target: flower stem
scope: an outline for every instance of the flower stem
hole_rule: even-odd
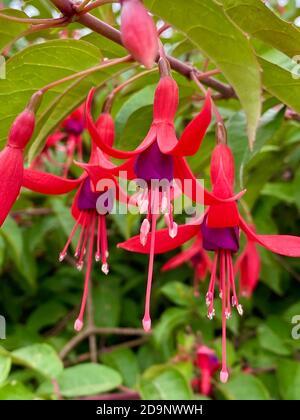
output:
[[[54,18],[47,19],[27,18],[21,18],[14,16],[7,15],[2,13],[0,13],[0,18],[1,18],[12,21],[22,23],[28,23],[34,25],[42,24],[46,24],[55,25],[64,23],[68,20],[66,17]]]
[[[95,0],[94,2],[90,3],[90,0],[84,0],[76,9],[77,15],[81,16],[82,15],[89,12],[94,9],[105,4],[114,3],[119,3],[119,0]]]

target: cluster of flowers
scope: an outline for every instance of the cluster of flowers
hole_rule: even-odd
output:
[[[145,216],[138,235],[118,245],[118,247],[133,252],[149,254],[149,262],[143,326],[146,331],[151,330],[150,302],[154,255],[175,249],[194,238],[192,246],[166,263],[162,270],[173,268],[186,261],[190,261],[195,268],[196,292],[198,279],[205,280],[206,272],[210,271],[210,281],[206,297],[209,319],[215,315],[214,302],[217,287],[222,303],[222,358],[220,378],[223,383],[229,378],[226,360],[226,323],[234,307],[242,316],[243,310],[238,298],[235,276],[240,271],[240,292],[248,296],[253,292],[259,277],[260,261],[256,243],[276,253],[293,257],[300,257],[300,238],[294,236],[257,234],[253,226],[248,224],[239,213],[238,200],[246,191],[234,195],[234,161],[232,152],[226,141],[225,130],[217,130],[217,143],[212,152],[210,168],[212,191],[207,191],[194,175],[185,158],[196,154],[210,124],[214,107],[208,91],[202,110],[186,127],[178,140],[174,125],[178,102],[178,86],[169,73],[166,60],[162,55],[159,61],[161,76],[155,92],[153,108],[153,121],[145,138],[134,151],[119,150],[113,146],[115,136],[113,119],[109,112],[102,112],[94,122],[91,111],[95,88],[90,91],[84,106],[71,115],[48,141],[42,153],[42,159],[48,156],[49,147],[53,147],[67,137],[66,148],[67,162],[62,176],[53,175],[40,169],[41,160],[36,161],[33,167],[24,169],[23,152],[34,131],[36,105],[39,100],[39,93],[34,96],[24,111],[17,117],[10,130],[7,144],[0,156],[0,200],[0,225],[4,222],[22,187],[44,194],[60,195],[76,190],[71,210],[76,223],[59,257],[60,262],[64,259],[75,233],[79,230],[79,237],[75,252],[79,271],[86,262],[84,288],[80,310],[74,326],[77,332],[82,329],[93,258],[100,263],[103,273],[109,274],[109,259],[106,219],[116,200],[136,205]],[[157,36],[152,20],[138,0],[124,0],[122,14],[123,43],[137,60],[150,67],[158,54]],[[183,192],[199,204],[207,206],[200,218],[179,226],[173,219],[173,201],[176,194],[175,185],[178,179],[183,186],[187,179],[193,188]],[[91,136],[91,149],[88,163],[76,162],[84,171],[78,179],[68,179],[66,176],[76,148],[79,161],[82,156],[82,145],[81,134],[85,127]],[[130,197],[120,186],[119,179],[125,173],[128,180],[138,179],[143,181],[143,190]],[[234,265],[233,259],[239,248],[241,230],[246,236],[246,246]],[[167,228],[156,231],[157,219],[163,215]],[[132,14],[138,27],[143,31],[142,35],[132,29]],[[111,190],[103,180],[109,180],[116,192],[112,197]],[[119,165],[113,163],[112,158],[122,159],[123,163]],[[147,41],[147,48],[141,48],[142,40]],[[208,250],[214,254],[212,260],[208,255]],[[162,180],[169,181],[162,186]]]

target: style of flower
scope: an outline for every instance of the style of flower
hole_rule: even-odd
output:
[[[235,274],[239,274],[239,284],[240,294],[245,297],[250,298],[258,284],[261,266],[261,259],[255,241],[248,238],[244,249],[240,255],[237,259],[234,266],[234,270]],[[253,224],[251,228],[255,231]]]
[[[166,271],[174,269],[180,266],[185,263],[190,263],[194,270],[194,294],[197,298],[199,295],[199,283],[203,282],[207,275],[208,271],[210,271],[212,266],[212,262],[207,252],[203,249],[202,238],[200,231],[198,235],[193,242],[190,247],[182,251],[167,261],[162,267],[161,271]]]
[[[101,268],[104,274],[108,274],[109,269],[107,260],[109,256],[106,223],[106,216],[111,211],[114,201],[115,196],[114,191],[104,185],[95,189],[93,184],[89,176],[86,172],[78,179],[72,180],[50,174],[44,172],[27,169],[24,174],[23,186],[36,192],[44,194],[64,194],[77,188],[72,204],[71,213],[75,220],[75,224],[65,245],[59,256],[59,261],[63,261],[67,254],[68,249],[72,241],[77,230],[80,231],[75,253],[77,260],[77,269],[82,270],[85,258],[86,260],[86,268],[83,295],[79,314],[75,322],[74,327],[76,331],[81,331],[83,324],[83,319],[87,298],[92,266],[93,253],[97,262],[101,260]],[[114,166],[92,142],[91,156],[89,163],[98,167],[99,179],[106,179],[111,176],[99,167],[110,167]],[[103,140],[111,145],[114,138],[114,133],[113,120],[105,116],[101,115],[98,120],[96,125],[100,131],[104,130]],[[116,198],[123,197],[123,193],[118,188],[118,182],[112,178],[113,185],[117,186]],[[81,163],[76,163],[83,168],[85,165]]]
[[[63,177],[67,176],[71,165],[75,156],[81,161],[83,158],[83,140],[82,135],[85,128],[84,111],[84,106],[82,105],[70,114],[61,124],[58,130],[51,134],[47,139],[44,147],[40,154],[32,161],[30,168],[33,169],[42,169],[44,162],[48,161],[56,166],[63,166]],[[52,159],[51,155],[51,149],[62,150],[65,154],[65,161],[62,165]]]
[[[248,240],[260,245],[275,253],[291,257],[300,257],[300,237],[285,235],[264,235],[258,234],[246,222],[240,214],[237,207],[237,202],[229,201],[210,205],[202,218],[201,223],[182,225],[178,227],[178,235],[173,241],[168,241],[166,229],[157,232],[155,245],[152,250],[147,242],[144,247],[140,243],[138,235],[119,245],[119,246],[130,251],[142,253],[164,253],[174,249],[194,237],[198,237],[200,228],[203,240],[203,248],[207,251],[214,251],[214,258],[211,271],[211,277],[206,298],[208,309],[208,316],[211,320],[215,315],[214,302],[217,273],[219,280],[219,294],[222,300],[222,365],[220,376],[221,382],[226,382],[229,377],[226,359],[226,322],[231,316],[231,307],[236,307],[239,314],[243,315],[243,308],[239,303],[235,285],[235,279],[233,263],[233,255],[239,250],[239,238],[240,230],[244,232]],[[234,173],[234,159],[230,148],[225,144],[218,144],[213,150],[211,162],[211,179],[213,187],[212,191],[214,195],[223,199],[233,197]]]
[[[204,345],[197,347],[195,360],[194,365],[198,368],[200,376],[193,379],[192,381],[192,385],[195,391],[203,395],[208,396],[211,394],[212,389],[212,385],[211,381],[213,376],[220,366],[220,363],[214,351],[210,348]]]

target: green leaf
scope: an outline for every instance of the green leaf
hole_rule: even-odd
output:
[[[109,280],[104,274],[100,273],[98,278],[100,280],[98,285],[93,288],[93,299],[94,307],[98,308],[95,312],[95,322],[98,326],[105,327],[115,327],[119,325],[120,318],[121,304],[121,296],[118,288],[115,282],[110,278]]]
[[[27,320],[27,328],[28,328],[34,331],[38,331],[48,326],[52,326],[62,318],[66,314],[67,310],[63,305],[58,302],[53,300],[40,305],[32,312]]]
[[[278,16],[268,7],[261,1],[252,0],[217,0],[222,3],[226,13],[233,21],[239,27],[250,35],[263,41],[291,57],[295,55],[299,54],[300,32],[298,28],[291,23],[285,21]]]
[[[260,346],[265,349],[273,353],[280,355],[286,356],[290,355],[291,352],[282,339],[276,332],[276,330],[271,329],[268,325],[264,324],[259,326],[258,331],[258,337]]]
[[[227,384],[219,385],[220,389],[227,399],[234,400],[269,400],[270,398],[268,391],[265,387],[263,383],[257,378],[251,375],[247,374],[240,374],[231,378],[230,378]]]
[[[151,379],[147,378],[141,380],[139,387],[140,392],[144,400],[192,400],[192,393],[188,383],[184,376],[180,371],[175,368],[169,368],[158,374],[158,375]]]
[[[185,306],[187,307],[191,305],[194,301],[192,288],[188,286],[181,282],[173,281],[175,282],[169,282],[164,285],[161,289],[161,292],[167,297],[171,300],[171,302],[181,306]]]
[[[288,400],[299,400],[300,378],[300,361],[285,360],[279,362],[278,366],[277,375],[280,393],[283,399]]]
[[[20,382],[13,381],[10,383],[6,384],[0,388],[0,400],[31,400],[35,398],[34,394]]]
[[[285,104],[292,108],[299,113],[300,111],[300,94],[298,93],[300,88],[300,78],[292,78],[292,71],[286,69],[277,64],[271,62],[265,59],[260,57],[259,61],[263,70],[263,85],[268,92],[277,97],[281,101]]]
[[[107,353],[102,353],[101,358],[102,362],[116,370],[120,373],[123,379],[124,385],[129,387],[133,387],[136,385],[137,379],[139,373],[139,369],[137,359],[134,353],[131,349],[127,348],[120,348]]]
[[[107,392],[112,390],[119,386],[122,382],[121,377],[118,372],[108,367],[101,365],[90,363],[85,363],[73,367],[67,368],[62,373],[57,379],[60,392],[64,397],[72,397],[87,396],[104,392]],[[53,392],[53,388],[52,384],[47,382],[47,383],[42,384],[38,391],[40,395],[49,394]]]
[[[29,28],[30,25],[26,23],[16,22],[8,20],[0,16],[0,51],[4,49],[7,46],[24,31]],[[1,14],[5,14],[10,16],[14,16],[20,18],[29,18],[24,12],[18,10],[12,9],[1,9]]]
[[[65,205],[63,201],[59,198],[51,198],[50,204],[58,220],[58,222],[62,230],[67,238],[69,237],[74,226],[75,222],[70,212],[70,208]],[[78,233],[77,231],[71,243],[73,247],[74,251],[75,249],[75,245],[77,242],[78,237]]]
[[[14,351],[11,354],[13,358],[13,362],[19,364],[24,365],[36,371],[46,377],[53,378],[57,377],[61,373],[63,369],[62,363],[57,354],[52,347],[46,344],[33,344],[33,345],[24,347]]]
[[[261,110],[260,95],[261,86],[260,75],[260,69],[250,43],[241,31],[228,19],[223,10],[222,7],[210,0],[190,0],[184,4],[184,20],[182,14],[182,0],[166,0],[162,2],[157,0],[148,0],[146,3],[152,12],[156,14],[185,34],[192,42],[195,46],[215,63],[217,67],[221,69],[229,83],[233,86],[239,98],[247,116],[248,124],[248,135],[250,143],[254,142],[256,129]]]
[[[11,368],[11,359],[9,356],[1,355],[0,353],[0,384],[4,382],[8,376]]]

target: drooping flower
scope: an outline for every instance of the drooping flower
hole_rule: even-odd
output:
[[[72,205],[71,212],[75,220],[75,224],[65,245],[59,256],[59,261],[63,261],[65,257],[76,232],[79,231],[79,236],[74,256],[77,258],[77,268],[81,270],[86,259],[86,265],[84,287],[80,311],[74,325],[75,330],[78,331],[82,330],[84,313],[87,299],[92,264],[93,254],[97,262],[101,261],[103,273],[108,274],[109,269],[108,264],[108,245],[106,225],[106,216],[111,211],[115,198],[119,198],[124,193],[119,190],[117,181],[99,167],[100,165],[110,167],[114,166],[92,142],[91,156],[89,163],[98,167],[99,179],[110,179],[117,188],[113,191],[104,184],[96,189],[88,174],[84,173],[80,178],[73,180],[68,179],[43,172],[30,169],[25,170],[23,186],[36,192],[44,194],[64,194],[73,190],[77,189]],[[114,132],[113,121],[102,116],[96,121],[100,131],[104,130],[105,134],[102,140],[112,145]],[[85,164],[78,163],[79,167]]]
[[[239,238],[240,230],[244,232],[248,240],[260,245],[275,253],[291,257],[300,257],[300,237],[285,235],[259,235],[246,222],[239,213],[236,202],[230,201],[224,203],[211,204],[202,217],[201,223],[182,225],[178,227],[178,236],[172,241],[167,241],[167,233],[166,229],[157,232],[155,245],[152,251],[157,254],[172,250],[198,235],[200,228],[203,240],[203,248],[208,251],[213,251],[215,255],[211,271],[211,277],[206,298],[208,309],[208,316],[211,320],[215,313],[214,302],[216,278],[219,271],[219,294],[222,300],[222,365],[220,376],[221,382],[225,382],[229,379],[226,358],[226,322],[231,314],[231,307],[236,307],[239,314],[242,315],[243,309],[239,303],[236,291],[233,261],[233,255],[239,250]],[[228,198],[233,196],[234,173],[234,160],[230,148],[225,144],[218,144],[213,151],[211,162],[211,177],[213,188],[213,193],[221,198]],[[138,235],[119,245],[119,246],[130,251],[142,253],[150,253],[150,245],[141,246]]]
[[[211,394],[212,389],[212,385],[211,381],[213,376],[220,366],[220,363],[214,351],[205,345],[202,345],[197,348],[196,353],[195,364],[199,371],[200,377],[193,378],[192,384],[193,388],[201,394],[207,396]]]
[[[84,106],[82,105],[70,114],[61,124],[58,130],[51,134],[47,139],[44,147],[40,154],[32,161],[30,168],[33,169],[43,169],[43,165],[45,161],[48,161],[56,166],[62,166],[63,170],[63,177],[67,176],[75,155],[80,162],[83,158],[83,142],[82,135],[85,128],[84,111]],[[51,156],[51,150],[58,150],[64,152],[65,156],[65,162],[61,164],[53,160]]]
[[[22,185],[24,171],[23,166],[24,160],[23,153],[26,146],[30,140],[33,134],[35,125],[35,111],[38,105],[40,96],[39,93],[37,93],[22,113],[19,114],[14,121],[9,131],[7,144],[0,153],[0,176],[1,180],[0,187],[0,197],[1,201],[0,210],[0,226],[3,224],[11,208],[17,199]]]
[[[170,238],[174,238],[177,233],[177,224],[173,221],[172,212],[172,200],[174,192],[172,181],[177,178],[183,185],[188,177],[192,182],[192,188],[188,192],[191,198],[206,204],[216,203],[223,201],[207,191],[200,185],[192,174],[184,158],[197,152],[203,138],[211,120],[211,99],[208,93],[202,110],[186,127],[178,142],[175,131],[174,120],[178,102],[178,88],[176,82],[168,75],[162,75],[155,92],[153,110],[153,121],[147,135],[140,145],[134,151],[121,151],[106,144],[94,123],[91,114],[91,105],[95,90],[91,89],[86,102],[86,108],[87,128],[93,140],[104,153],[119,159],[128,159],[125,163],[119,167],[119,173],[127,169],[127,179],[137,178],[144,181],[144,192],[137,201],[141,211],[147,214],[141,226],[139,239],[142,245],[151,244],[149,251],[149,263],[145,305],[145,313],[143,319],[143,326],[148,332],[151,328],[150,309],[150,300],[153,270],[156,224],[159,213],[164,214]],[[84,166],[96,184],[98,178],[97,173],[98,167],[91,165]],[[111,173],[116,174],[117,168],[113,168]],[[237,197],[229,197],[230,202]],[[147,239],[151,231],[150,240]],[[160,60],[160,66],[164,63]]]
[[[240,294],[245,297],[251,297],[254,291],[257,286],[259,279],[261,264],[261,259],[255,241],[247,239],[246,245],[239,257],[238,257],[234,266],[234,270],[235,274],[239,274],[239,284]],[[253,224],[252,227],[253,231],[255,231]]]
[[[207,252],[203,249],[202,238],[200,231],[198,235],[190,247],[182,251],[167,261],[163,266],[161,270],[166,271],[176,268],[185,263],[190,263],[194,269],[194,294],[196,297],[199,296],[199,283],[204,281],[207,275],[208,271],[210,271],[212,266],[212,262]]]
[[[141,63],[147,68],[151,68],[153,65],[158,55],[158,40],[157,31],[153,20],[145,8],[140,0],[121,0],[122,7],[121,14],[121,36],[122,42],[135,59]]]

